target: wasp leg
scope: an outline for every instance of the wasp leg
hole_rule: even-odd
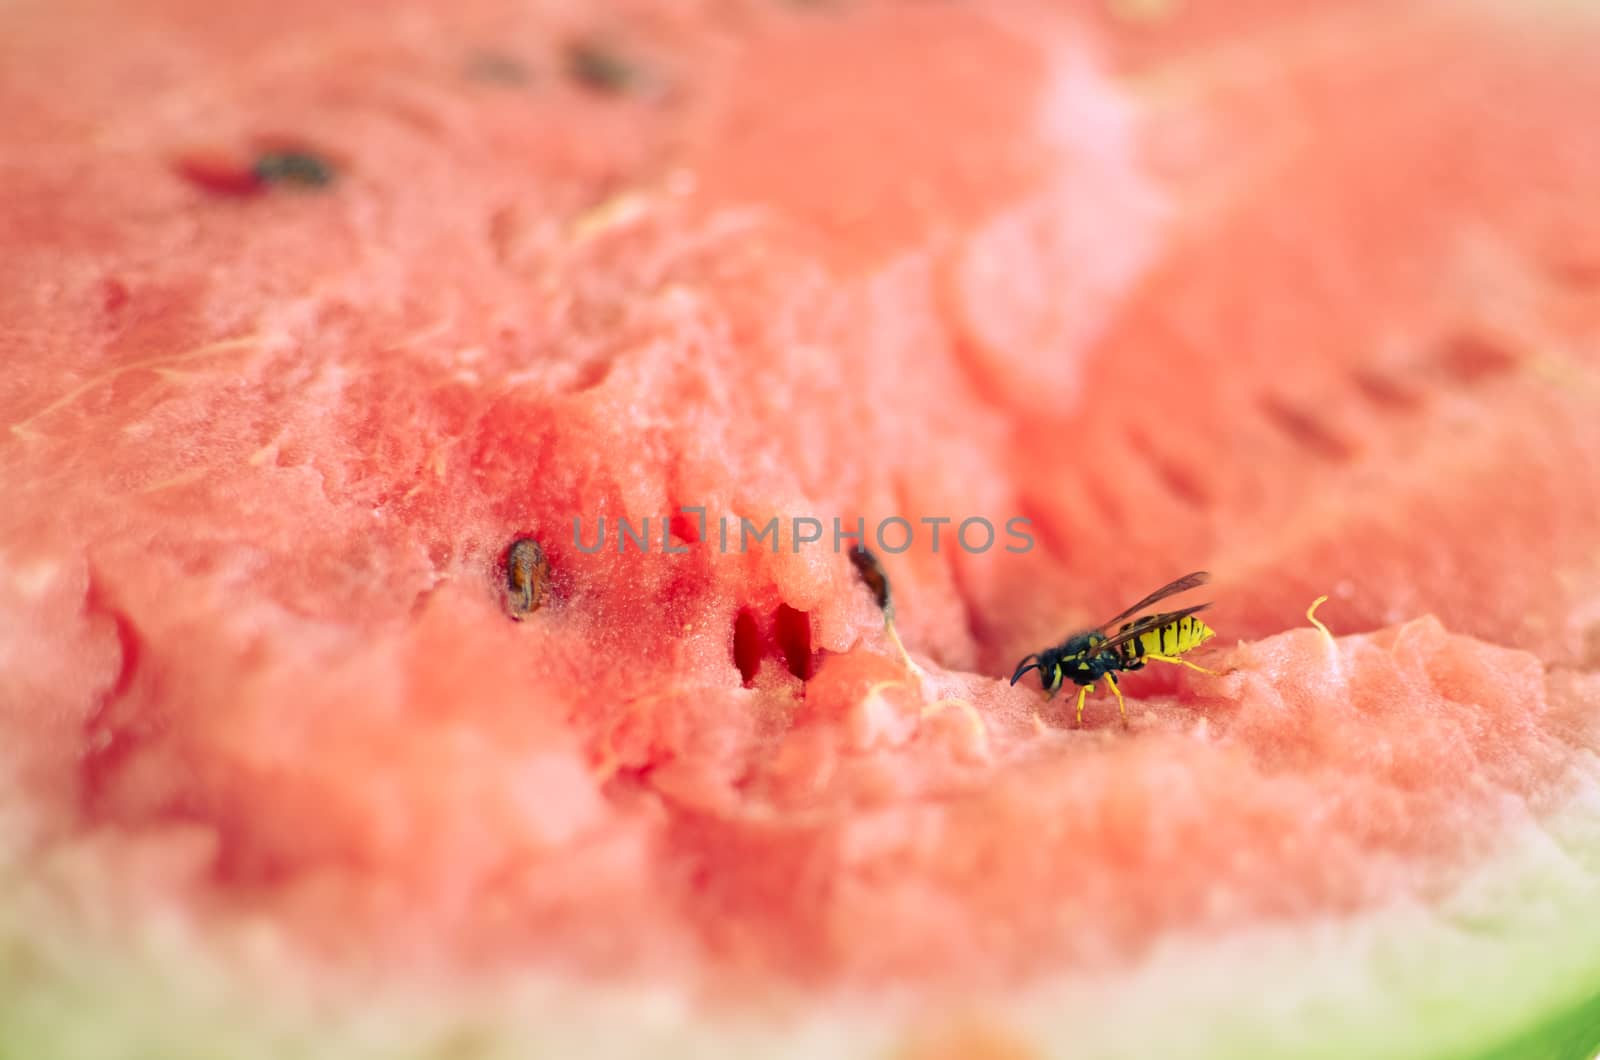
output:
[[[1081,688],[1077,699],[1075,724],[1080,726],[1086,697],[1093,687],[1092,683]]]
[[[1143,659],[1165,662],[1185,666],[1206,674],[1216,675],[1217,671],[1211,670],[1194,663],[1188,660],[1176,657],[1153,654],[1146,654]]]
[[[1104,676],[1108,686],[1115,695],[1118,702],[1119,710],[1124,725],[1128,724],[1124,698],[1117,684],[1112,676],[1109,673]]]

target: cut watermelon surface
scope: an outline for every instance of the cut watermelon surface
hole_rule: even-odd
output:
[[[0,86],[10,146],[0,172],[0,954],[0,1057],[1349,1057],[1590,1057],[1600,1045],[1600,278],[1600,20],[1577,4],[708,3],[352,5],[14,0],[0,11]],[[1190,657],[1208,673],[1154,663],[1122,678],[1128,724],[1102,686],[1075,727],[1072,698],[1008,679],[1019,660],[1201,566],[1214,638]],[[858,524],[889,578],[893,625],[847,553]]]

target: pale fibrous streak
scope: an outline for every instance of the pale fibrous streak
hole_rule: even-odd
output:
[[[218,356],[238,350],[258,347],[264,343],[265,336],[254,334],[208,343],[180,354],[154,357],[111,368],[85,381],[25,419],[9,425],[13,436],[26,440],[44,436],[32,427],[34,423],[70,405],[86,394],[128,373],[143,370],[153,371],[169,379],[182,377],[170,370],[173,366]]]

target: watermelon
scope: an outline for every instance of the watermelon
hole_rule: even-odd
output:
[[[15,0],[0,13],[0,88],[12,147],[0,167],[1,264],[0,505],[0,1057],[960,1056],[1577,1057],[1600,1045],[1600,589],[1599,186],[1600,22],[1574,4],[827,2],[359,5]],[[1100,688],[1075,726],[1071,698],[1007,679],[1018,661],[1202,566],[1215,636],[1192,660],[1123,675],[1128,723]]]

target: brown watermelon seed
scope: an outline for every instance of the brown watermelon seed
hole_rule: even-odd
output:
[[[251,170],[256,179],[265,184],[287,183],[308,187],[321,187],[331,183],[335,175],[332,165],[322,157],[305,151],[277,151],[264,153],[257,158]]]
[[[573,43],[567,50],[567,71],[578,83],[594,91],[614,95],[637,91],[645,84],[642,68],[610,44],[596,39],[587,39]]]
[[[878,558],[864,546],[858,543],[852,546],[849,553],[850,560],[860,577],[872,593],[877,604],[887,619],[893,620],[893,603],[887,574]]]
[[[919,677],[923,674],[921,668],[913,661],[900,638],[895,625],[894,607],[888,575],[876,555],[859,542],[851,547],[849,554],[850,560],[863,581],[872,593],[875,601],[884,615],[884,625],[886,633],[910,673]]]
[[[530,538],[520,538],[511,545],[505,559],[508,593],[508,603],[512,618],[520,621],[522,617],[539,609],[547,592],[550,575],[549,564],[541,544]]]

